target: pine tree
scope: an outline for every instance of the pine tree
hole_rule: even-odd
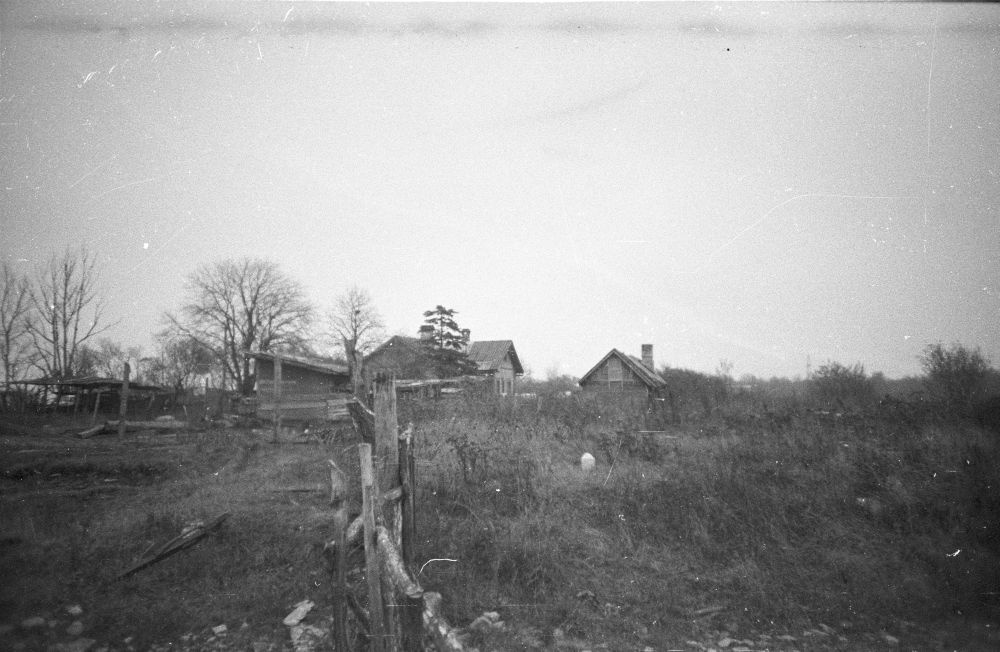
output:
[[[468,358],[466,348],[467,342],[455,318],[457,311],[437,304],[436,309],[424,311],[425,323],[433,328],[430,338],[424,341],[436,375],[443,378],[474,374],[478,367]]]

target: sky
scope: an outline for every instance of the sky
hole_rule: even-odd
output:
[[[416,334],[424,311],[442,303],[477,340],[510,339],[532,375],[583,374],[613,347],[638,356],[642,343],[653,343],[656,364],[712,372],[727,360],[734,375],[799,376],[831,360],[896,377],[920,373],[919,354],[929,342],[959,342],[1000,363],[1000,7],[988,4],[878,3],[594,3],[574,4],[186,3],[0,2],[0,256],[27,274],[64,247],[84,245],[98,256],[113,339],[150,350],[163,313],[183,304],[185,279],[200,266],[229,257],[267,257],[300,282],[321,312],[353,284],[368,290],[391,333]]]

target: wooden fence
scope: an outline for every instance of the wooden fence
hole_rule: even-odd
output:
[[[414,504],[416,486],[412,423],[401,433],[397,422],[395,381],[380,376],[374,384],[374,413],[357,401],[350,402],[348,407],[361,432],[364,443],[359,445],[362,495],[362,514],[349,524],[347,508],[347,479],[334,462],[330,460],[331,497],[335,535],[326,547],[333,557],[333,595],[334,615],[331,635],[336,650],[351,650],[365,644],[373,652],[422,652],[428,639],[439,652],[452,652],[464,649],[456,633],[441,614],[441,595],[424,590],[414,576],[415,513]],[[349,550],[360,543],[364,547],[367,610],[347,583]]]

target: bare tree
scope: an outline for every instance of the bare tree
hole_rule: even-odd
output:
[[[107,338],[98,339],[97,348],[93,351],[95,372],[100,375],[113,378],[122,378],[124,369],[124,364],[131,360],[138,360],[142,355],[141,347],[124,347],[119,343]]]
[[[172,334],[169,330],[157,336],[157,352],[155,356],[140,359],[140,367],[147,382],[172,388],[175,398],[189,388],[192,382],[199,373],[203,373],[212,367],[216,358],[212,351],[189,336]]]
[[[246,353],[252,351],[270,352],[279,346],[298,347],[307,337],[307,329],[312,319],[313,309],[306,299],[304,290],[298,282],[285,275],[274,262],[260,259],[243,258],[225,260],[201,267],[189,276],[186,286],[187,298],[178,315],[167,314],[167,320],[177,332],[188,336],[210,349],[222,360],[224,370],[244,395],[252,393],[255,379]]]
[[[31,304],[27,322],[27,330],[36,354],[33,364],[50,377],[64,378],[74,375],[81,346],[107,329],[108,325],[101,326],[105,304],[97,292],[99,277],[96,267],[96,260],[84,247],[77,250],[68,249],[61,255],[53,255],[39,271],[34,283],[29,286]]]
[[[355,285],[339,296],[328,314],[328,323],[336,346],[342,349],[349,366],[353,383],[357,391],[362,372],[364,356],[377,346],[384,337],[384,322],[367,291]]]
[[[3,367],[3,389],[8,389],[11,381],[19,379],[28,360],[30,345],[26,324],[26,319],[30,306],[30,298],[28,281],[26,276],[17,273],[5,260],[0,268],[0,323],[0,363]]]

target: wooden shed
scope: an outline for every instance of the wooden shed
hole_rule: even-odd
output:
[[[280,410],[282,420],[307,422],[339,419],[347,417],[346,401],[352,397],[349,369],[347,365],[325,360],[304,358],[281,354],[280,359],[280,386],[276,388],[276,354],[257,352],[249,355],[255,361],[257,403],[256,414],[259,418],[274,419],[276,405]]]
[[[652,345],[643,345],[643,355],[641,359],[613,349],[606,355],[580,379],[579,384],[584,391],[635,395],[658,396],[666,387],[666,381],[653,369]]]
[[[512,340],[497,340],[495,341],[477,341],[469,344],[467,352],[469,359],[476,363],[479,375],[488,377],[492,382],[492,393],[503,395],[513,395],[516,391],[515,387],[516,379],[523,375],[523,369]]]

